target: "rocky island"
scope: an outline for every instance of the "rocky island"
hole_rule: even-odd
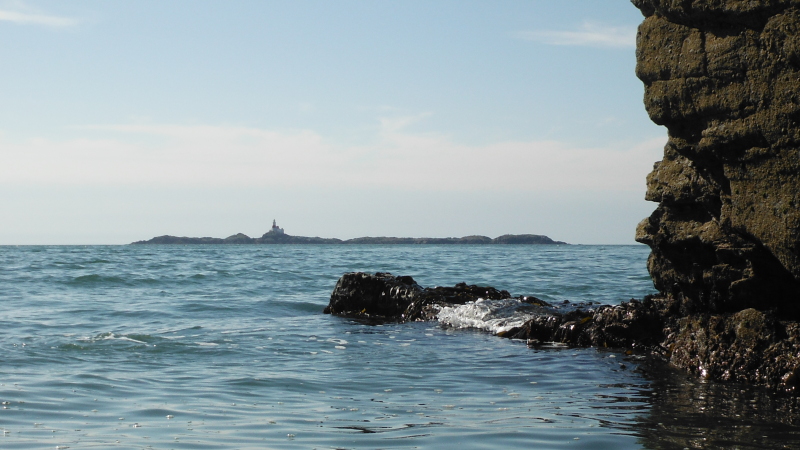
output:
[[[662,159],[647,178],[646,199],[659,203],[653,214],[638,226],[635,239],[651,247],[648,268],[659,295],[620,304],[561,310],[539,303],[540,313],[521,326],[502,332],[507,337],[526,339],[533,345],[545,341],[626,349],[651,355],[706,379],[752,383],[796,394],[800,389],[800,175],[800,0],[631,0],[645,16],[637,34],[637,75],[645,85],[644,105],[652,121],[668,129],[669,137]],[[435,316],[438,307],[483,299],[511,298],[505,291],[458,285],[443,293],[420,287],[408,277],[393,277],[387,274],[345,274],[337,284],[326,312],[351,316],[366,316],[394,320],[427,320]]]
[[[506,234],[493,239],[485,236],[474,235],[457,238],[453,237],[443,238],[376,237],[362,237],[345,240],[330,238],[295,236],[287,234],[273,221],[272,228],[259,238],[253,238],[241,233],[230,236],[226,238],[160,236],[144,241],[135,241],[132,245],[154,244],[161,245],[222,244],[314,244],[337,245],[371,244],[394,245],[431,244],[466,244],[470,245],[499,244],[549,245],[568,245],[567,243],[555,240],[543,235],[528,234],[516,235]]]
[[[388,237],[362,237],[344,240],[333,238],[329,238],[282,235],[278,236],[267,233],[259,238],[252,238],[244,234],[240,233],[226,238],[161,236],[155,237],[149,240],[132,242],[133,245],[150,244],[179,244],[183,245],[192,244],[315,244],[338,245],[372,244],[377,245],[450,244],[474,245],[491,244],[555,245],[570,245],[565,242],[553,240],[547,236],[530,234],[514,235],[504,235],[494,238],[476,235],[462,237],[434,238]]]

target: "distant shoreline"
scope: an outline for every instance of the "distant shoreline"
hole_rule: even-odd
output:
[[[219,245],[232,244],[260,244],[264,245],[301,244],[352,245],[356,244],[377,245],[409,245],[432,244],[477,245],[496,245],[511,244],[534,245],[571,245],[561,241],[555,241],[544,235],[525,234],[517,235],[506,234],[493,239],[485,236],[475,235],[458,238],[416,238],[384,237],[362,237],[344,240],[333,238],[295,236],[271,231],[258,238],[252,238],[241,233],[224,238],[202,237],[180,237],[167,235],[155,237],[151,239],[134,242],[130,245],[186,245],[209,244]]]

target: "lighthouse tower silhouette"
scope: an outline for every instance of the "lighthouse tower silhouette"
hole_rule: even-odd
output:
[[[272,232],[276,234],[284,234],[284,229],[280,228],[276,223],[276,220],[273,220],[271,231]]]

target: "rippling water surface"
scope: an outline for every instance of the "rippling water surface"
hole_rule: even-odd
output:
[[[422,285],[484,284],[553,302],[572,300],[616,303],[654,291],[644,267],[648,251],[644,246],[112,246],[54,247],[0,247],[0,402],[0,448],[174,448],[178,449],[257,448],[443,448],[457,443],[460,448],[581,448],[585,449],[692,448],[797,448],[800,440],[792,402],[752,388],[704,383],[613,351],[559,347],[530,349],[522,342],[498,338],[489,333],[429,323],[370,325],[321,314],[338,277],[346,271],[383,271],[412,276]]]

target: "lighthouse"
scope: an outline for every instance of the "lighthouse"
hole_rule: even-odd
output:
[[[276,225],[276,220],[273,220],[272,229],[271,227],[271,232],[277,234],[284,234],[284,229],[283,229]]]

